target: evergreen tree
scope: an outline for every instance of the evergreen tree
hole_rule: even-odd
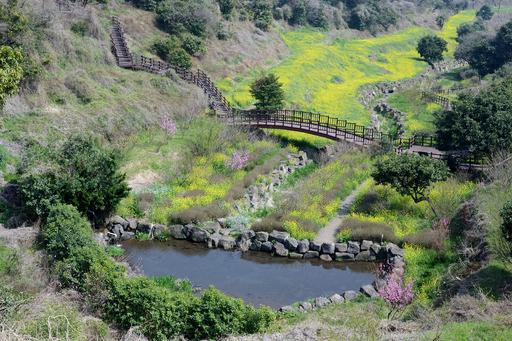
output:
[[[283,107],[284,97],[284,92],[282,88],[282,85],[279,81],[277,76],[273,74],[270,74],[259,79],[252,83],[250,91],[253,97],[257,100],[256,105],[257,109],[279,109]]]

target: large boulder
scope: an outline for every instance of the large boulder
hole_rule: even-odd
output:
[[[334,304],[344,303],[344,299],[341,295],[337,294],[333,294],[333,295],[329,297],[329,300]]]
[[[304,259],[309,259],[318,258],[320,254],[319,253],[318,251],[310,251],[312,250],[308,251],[304,254]]]
[[[278,242],[282,244],[284,244],[285,240],[289,238],[290,237],[289,233],[281,231],[278,231],[274,230],[273,232],[269,234],[269,240]]]
[[[249,248],[252,251],[260,251],[262,244],[262,242],[258,240],[253,240]]]
[[[336,251],[335,256],[336,261],[353,261],[355,258],[354,254],[350,253],[345,253],[337,252]]]
[[[286,239],[284,243],[285,247],[290,251],[294,251],[297,249],[298,245],[299,244],[297,240],[291,237],[290,237]]]
[[[121,238],[122,234],[125,232],[123,226],[119,224],[116,224],[112,226],[111,231],[116,237],[115,237],[117,240]]]
[[[294,259],[301,259],[303,258],[303,254],[294,252],[290,252],[289,254],[289,258]]]
[[[266,241],[261,244],[260,250],[264,252],[272,252],[273,248],[273,244],[269,241]]]
[[[124,229],[127,229],[129,224],[128,221],[118,215],[116,215],[111,218],[110,219],[110,224],[113,225],[119,224],[119,225],[123,226]]]
[[[171,237],[175,239],[179,239],[182,240],[187,238],[187,236],[185,232],[184,227],[183,225],[171,225],[169,228]]]
[[[360,288],[360,292],[369,297],[373,297],[372,298],[380,296],[379,295],[378,293],[372,285],[368,284],[369,285],[365,285]]]
[[[204,224],[203,229],[207,231],[208,233],[212,234],[220,231],[221,227],[221,224],[217,221],[212,221]]]
[[[361,244],[361,248],[360,246],[361,251],[366,251],[370,249],[370,248],[373,244],[373,242],[368,240],[363,240]]]
[[[267,232],[261,231],[259,231],[255,233],[255,239],[261,242],[265,242],[268,241],[269,237],[269,234]]]
[[[246,230],[241,233],[239,237],[242,240],[251,240],[256,235],[254,231],[252,230]]]
[[[347,290],[349,291],[345,291],[342,295],[345,301],[349,301],[355,299],[357,297],[358,293],[352,290]]]
[[[318,297],[316,298],[315,299],[315,306],[318,307],[322,307],[327,305],[330,304],[330,300],[325,297]]]
[[[349,241],[347,244],[347,252],[355,255],[359,253],[360,251],[360,247],[358,242]]]
[[[132,218],[128,218],[127,221],[128,222],[127,229],[131,231],[135,231],[137,228],[137,220]]]
[[[313,305],[309,302],[303,302],[299,304],[299,310],[306,311],[313,309]]]
[[[215,248],[219,247],[219,242],[220,240],[223,236],[218,233],[213,233],[208,236],[207,241],[208,248]]]
[[[370,261],[371,259],[370,251],[366,250],[367,251],[362,251],[358,254],[355,256],[355,260],[358,261]]]
[[[283,244],[279,242],[275,242],[273,246],[273,251],[272,249],[273,254],[282,257],[287,257],[289,253],[289,252]]]
[[[137,231],[144,233],[151,233],[152,231],[152,227],[153,227],[151,223],[150,223],[139,221],[137,225]]]
[[[347,244],[348,243],[336,243],[335,246],[335,251],[338,252],[342,253],[346,253],[348,249]]]
[[[326,254],[321,254],[320,257],[321,260],[329,262],[333,260],[331,256],[332,255]]]
[[[225,250],[232,250],[234,249],[236,244],[235,239],[229,236],[223,236],[219,239],[218,246],[219,248],[223,248]]]
[[[242,239],[239,238],[236,242],[236,244],[237,248],[244,252],[248,251],[252,243],[253,242],[249,239],[242,238]]]
[[[313,251],[317,251],[320,252],[322,244],[314,241],[311,241],[309,247],[309,249]]]
[[[124,231],[121,236],[121,241],[124,241],[132,239],[135,237],[135,233],[130,231]]]
[[[189,237],[191,241],[198,243],[204,243],[207,241],[208,237],[209,234],[205,231],[202,229],[198,227],[195,227],[190,230],[190,234]]]
[[[321,253],[324,254],[328,254],[328,255],[336,253],[335,252],[335,244],[333,243],[323,243],[321,247]]]
[[[309,249],[309,241],[306,239],[299,241],[298,244],[297,248],[297,252],[302,253],[306,253]]]
[[[154,238],[158,238],[167,234],[166,239],[167,237],[169,232],[169,228],[166,226],[161,224],[157,224],[153,226],[153,236]]]

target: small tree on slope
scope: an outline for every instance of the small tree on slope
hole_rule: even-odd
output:
[[[250,91],[252,96],[257,100],[256,105],[257,109],[280,109],[283,107],[284,97],[284,92],[277,76],[273,74],[270,74],[259,79],[252,83]]]
[[[417,50],[421,57],[425,59],[431,65],[436,62],[443,60],[443,53],[447,51],[447,43],[445,40],[434,35],[430,35],[424,37],[420,39],[417,46]]]
[[[406,154],[402,155],[393,155],[387,159],[376,162],[376,168],[372,175],[377,184],[391,185],[399,194],[410,196],[416,204],[427,200],[435,216],[439,217],[429,197],[429,188],[433,183],[446,180],[449,173],[447,168],[441,161],[433,160],[427,157],[421,156],[414,154]]]

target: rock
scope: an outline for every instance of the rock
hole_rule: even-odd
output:
[[[271,242],[267,241],[261,244],[260,250],[266,252],[272,252],[273,246],[273,244]]]
[[[119,224],[120,225],[125,229],[128,228],[129,223],[128,222],[128,221],[118,215],[114,215],[110,220],[110,224],[113,225]]]
[[[253,240],[249,248],[250,250],[255,251],[260,251],[262,244],[263,243],[258,240]]]
[[[121,235],[121,241],[124,241],[132,239],[135,237],[135,233],[134,232],[126,231]]]
[[[152,229],[152,224],[145,222],[143,222],[139,221],[137,225],[137,231],[139,231],[145,233],[151,233]]]
[[[299,309],[305,311],[313,309],[313,305],[309,302],[303,302],[299,304]]]
[[[252,241],[249,239],[238,239],[236,243],[237,248],[244,252],[248,251],[251,245],[252,245]]]
[[[355,299],[357,297],[358,293],[352,290],[347,290],[349,291],[345,291],[342,295],[345,301],[349,301]]]
[[[315,298],[315,306],[318,307],[322,307],[327,305],[331,302],[325,297],[319,297]]]
[[[169,230],[167,226],[161,224],[157,224],[153,226],[153,237],[156,238],[168,232],[169,232]]]
[[[332,257],[330,255],[326,254],[321,254],[320,257],[321,260],[326,261],[330,261],[328,262],[332,261]]]
[[[404,256],[404,252],[403,249],[402,249],[395,244],[391,243],[388,243],[387,246],[387,250],[389,255],[392,256],[398,256],[402,257]]]
[[[289,306],[284,306],[280,308],[279,309],[280,312],[290,312],[294,311],[294,308],[293,307],[288,305]]]
[[[171,225],[169,228],[171,237],[175,239],[178,239],[182,240],[187,238],[187,236],[184,230],[184,226],[182,225]]]
[[[283,257],[287,257],[289,252],[283,244],[279,242],[276,242],[273,246],[273,251],[272,249],[273,254],[279,256]]]
[[[128,224],[127,229],[132,230],[130,231],[135,231],[137,228],[137,223],[136,219],[130,218],[127,219]]]
[[[247,231],[243,231],[240,235],[239,238],[243,240],[251,240],[256,235],[254,231],[252,230],[245,230]]]
[[[317,251],[307,251],[304,255],[304,259],[308,259],[317,258],[319,257],[319,252]]]
[[[219,239],[218,246],[219,248],[223,248],[225,250],[231,250],[235,248],[236,243],[234,238],[227,236],[223,236]]]
[[[302,253],[306,253],[309,249],[309,241],[306,239],[299,241],[298,244],[297,248],[297,252]]]
[[[377,292],[373,286],[371,285],[365,285],[360,288],[360,292],[366,295],[366,296],[374,298],[379,296]]]
[[[381,246],[379,244],[375,243],[370,247],[370,250],[371,254],[377,257],[378,256],[381,249]]]
[[[347,252],[355,255],[359,253],[360,251],[360,247],[358,242],[349,241],[347,244]]]
[[[190,240],[197,243],[205,243],[207,240],[209,234],[205,231],[198,227],[195,227],[191,229],[189,237]]]
[[[189,224],[185,225],[183,230],[187,238],[191,238],[190,237],[193,231],[196,227],[196,225],[194,224]]]
[[[289,254],[289,258],[294,259],[301,259],[303,258],[303,254],[294,252],[290,252]]]
[[[345,253],[337,252],[336,251],[335,256],[336,261],[351,261],[355,259],[355,258],[354,254],[350,253]]]
[[[344,302],[344,298],[341,295],[337,294],[333,294],[333,295],[329,297],[329,301],[330,299],[331,303],[336,304],[342,303]]]
[[[286,239],[284,243],[285,247],[290,251],[294,251],[297,249],[298,245],[298,241],[295,239],[291,237],[290,237]]]
[[[124,230],[123,226],[119,224],[114,224],[111,230],[115,235],[118,240],[124,232]]]
[[[265,242],[268,241],[269,235],[267,232],[260,231],[255,233],[255,239],[261,242]]]
[[[362,251],[358,254],[355,256],[355,260],[358,261],[370,261],[371,259],[370,251],[366,250],[368,251]]]
[[[373,241],[363,240],[361,244],[361,251],[365,251],[371,249],[369,248],[373,245]]]
[[[313,241],[311,241],[309,245],[309,249],[313,251],[317,251],[320,252],[321,248],[321,244]]]
[[[219,225],[222,227],[220,228],[224,228],[226,225],[226,218],[219,218],[215,220],[219,223]]]
[[[335,252],[335,244],[333,243],[323,243],[321,247],[321,252],[324,254],[334,254]]]
[[[211,234],[215,233],[220,231],[221,227],[221,224],[217,221],[211,221],[213,222],[208,222],[204,225],[203,229]]]
[[[207,242],[208,248],[217,248],[219,244],[219,242],[222,237],[223,236],[218,233],[214,233],[210,235],[208,235]]]
[[[273,232],[269,234],[269,240],[272,241],[276,241],[282,244],[284,244],[285,240],[289,238],[289,233],[281,231],[278,231],[274,230]]]
[[[347,244],[348,243],[336,243],[335,246],[335,251],[338,252],[342,253],[346,253],[348,249]]]
[[[98,232],[93,234],[93,239],[99,244],[104,247],[105,247],[108,245],[106,236],[103,233],[99,232]]]

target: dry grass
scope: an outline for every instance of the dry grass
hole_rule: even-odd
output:
[[[369,221],[363,221],[356,219],[351,218],[347,218],[340,227],[340,235],[344,235],[346,234],[350,235],[350,239],[359,241],[366,240],[371,240],[376,242],[380,242],[384,241],[396,243],[400,242],[400,240],[394,233],[392,228],[387,224]]]

